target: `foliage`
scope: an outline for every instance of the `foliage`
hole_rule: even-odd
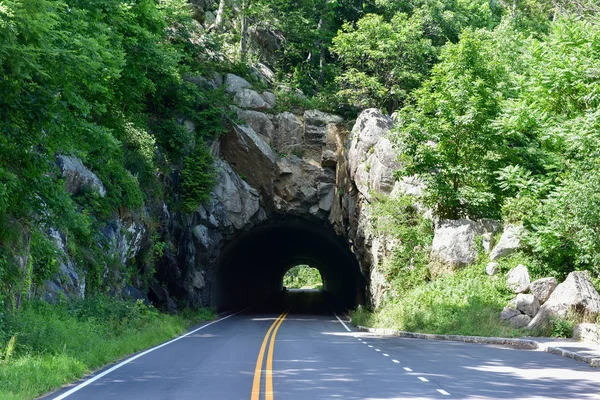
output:
[[[441,55],[441,61],[433,69],[431,79],[413,94],[415,102],[403,108],[399,117],[400,125],[396,139],[401,147],[402,159],[406,165],[403,175],[419,174],[427,181],[425,204],[434,208],[436,214],[444,218],[457,218],[467,216],[499,216],[501,203],[501,193],[495,174],[502,162],[511,155],[511,144],[493,130],[491,122],[500,112],[501,101],[510,95],[509,74],[511,67],[510,53],[515,49],[507,40],[499,40],[493,33],[483,30],[474,31],[466,30],[457,44],[446,46]]]
[[[16,314],[7,316],[0,324],[0,352],[5,355],[0,357],[0,398],[35,398],[42,394],[74,380],[105,364],[119,359],[127,355],[162,342],[184,332],[190,326],[198,322],[214,318],[214,311],[202,309],[197,312],[188,311],[182,315],[171,316],[159,313],[153,308],[141,302],[116,300],[105,297],[97,297],[53,305],[40,302],[29,303]]]
[[[307,265],[299,265],[293,267],[286,272],[283,278],[283,286],[287,288],[322,288],[323,283],[321,275],[318,270]]]
[[[551,320],[551,332],[550,336],[556,338],[571,338],[573,335],[573,330],[576,324],[573,320],[569,319],[562,319],[556,318]]]
[[[385,240],[395,239],[391,258],[383,266],[383,272],[387,281],[394,285],[408,289],[421,284],[429,279],[428,260],[431,242],[433,238],[432,222],[423,217],[415,202],[415,198],[411,196],[404,196],[396,199],[377,197],[371,206],[371,213],[373,224],[373,233],[377,235],[384,235]]]
[[[120,210],[140,208],[150,201],[164,197],[164,178],[184,168],[183,209],[190,208],[188,203],[203,201],[213,181],[212,171],[205,144],[223,131],[226,102],[223,92],[204,89],[185,80],[186,76],[203,73],[216,64],[206,55],[218,45],[209,38],[199,41],[189,4],[184,0],[142,0],[129,3],[119,0],[6,1],[0,5],[0,218],[0,282],[3,295],[12,296],[28,274],[15,268],[14,257],[28,253],[22,237],[31,237],[33,282],[42,282],[56,271],[56,254],[43,232],[53,227],[69,238],[70,254],[90,277],[90,292],[103,286],[95,282],[112,260],[94,249],[102,242],[100,231],[104,223]],[[54,159],[59,153],[76,156],[101,179],[106,189],[106,197],[85,190],[75,197],[66,192]],[[188,119],[196,129],[189,130],[182,126]]]
[[[374,312],[359,310],[352,314],[353,323],[362,325],[382,327],[408,331],[429,333],[512,337],[521,335],[522,332],[503,325],[497,317],[512,295],[506,288],[503,280],[498,279],[494,280],[487,276],[484,265],[474,265],[450,275],[445,275],[431,282],[426,282],[406,290],[399,281],[392,287],[390,297]]]

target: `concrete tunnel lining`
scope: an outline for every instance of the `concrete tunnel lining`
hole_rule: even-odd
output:
[[[325,290],[330,296],[335,307],[348,309],[364,303],[365,284],[356,259],[344,239],[336,235],[333,229],[322,221],[292,219],[272,221],[254,228],[241,234],[222,248],[218,264],[213,295],[213,302],[219,310],[241,308],[260,303],[266,298],[281,291],[284,273],[290,268],[299,264],[307,264],[319,270],[322,276]]]

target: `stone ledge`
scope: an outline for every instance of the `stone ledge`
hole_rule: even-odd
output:
[[[489,337],[474,336],[452,335],[429,334],[401,331],[391,329],[375,328],[369,328],[361,326],[357,326],[359,331],[368,332],[377,334],[409,338],[433,340],[443,340],[492,345],[499,345],[508,346],[521,349],[526,349],[542,351],[573,359],[577,361],[588,363],[592,367],[600,367],[600,358],[596,355],[587,355],[564,349],[560,347],[537,340],[531,339],[511,338]]]

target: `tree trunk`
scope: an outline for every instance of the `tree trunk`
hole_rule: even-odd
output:
[[[326,49],[324,45],[324,40],[322,39],[324,35],[324,21],[322,17],[319,21],[317,29],[319,33],[319,37],[318,44],[320,57],[319,60],[319,78],[318,80],[320,85],[323,86],[325,81]]]
[[[213,24],[209,27],[209,31],[215,30],[217,31],[221,30],[223,23],[223,16],[226,4],[226,0],[220,0],[219,5],[219,6],[215,20]]]
[[[247,14],[250,0],[245,0],[242,2],[241,19],[241,30],[240,51],[240,55],[241,61],[246,61],[247,56],[248,34],[248,23]]]

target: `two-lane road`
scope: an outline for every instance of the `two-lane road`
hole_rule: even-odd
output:
[[[219,321],[135,359],[90,382],[86,379],[47,398],[88,399],[380,399],[600,399],[600,371],[572,360],[545,353],[471,344],[398,338],[381,338],[357,332],[343,324],[332,312],[322,307],[300,307],[307,304],[317,305],[314,293],[291,293],[278,307],[268,310],[240,313]]]

